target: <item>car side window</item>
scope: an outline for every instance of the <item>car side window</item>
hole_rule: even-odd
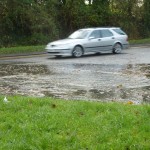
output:
[[[96,38],[100,38],[101,36],[100,35],[100,31],[98,30],[96,30],[92,32],[89,37]]]
[[[110,31],[106,29],[105,30],[101,30],[101,33],[102,37],[112,37],[113,35],[114,34]]]

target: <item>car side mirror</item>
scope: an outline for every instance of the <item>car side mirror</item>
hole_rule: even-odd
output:
[[[90,37],[87,39],[91,40],[96,38],[95,37]]]

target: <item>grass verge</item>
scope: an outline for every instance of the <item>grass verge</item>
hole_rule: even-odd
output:
[[[146,39],[142,39],[138,40],[130,40],[130,42],[129,40],[130,44],[150,44],[150,38]]]
[[[87,102],[83,101],[68,101],[60,100],[49,98],[43,98],[21,97],[20,96],[8,97],[10,102],[6,103],[2,102],[4,97],[0,96],[0,149],[3,150],[9,149],[10,150],[15,150],[28,149],[33,150],[37,149],[42,150],[48,150],[52,149],[63,150],[75,150],[79,149],[102,150],[125,150],[129,149],[148,150],[150,146],[150,140],[149,136],[150,130],[150,105],[133,105],[114,103]]]
[[[44,51],[45,46],[19,46],[17,47],[12,47],[0,48],[0,55],[11,54],[28,53],[37,52],[44,52],[45,50]]]

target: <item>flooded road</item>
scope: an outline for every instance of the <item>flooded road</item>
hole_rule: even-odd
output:
[[[108,101],[133,101],[136,103],[150,103],[150,63],[130,63],[134,60],[130,60],[128,56],[131,52],[127,51],[128,52],[125,56],[124,54],[116,55],[92,56],[78,59],[68,58],[61,59],[49,58],[48,56],[36,58],[30,58],[10,60],[0,60],[0,94],[5,95],[23,95],[43,97],[46,96],[75,100],[85,100]],[[126,63],[101,63],[102,60],[110,59],[110,62],[114,59],[113,57],[120,59],[127,56],[128,62]],[[96,59],[93,63],[89,63],[92,59]],[[99,58],[101,61],[97,64]]]

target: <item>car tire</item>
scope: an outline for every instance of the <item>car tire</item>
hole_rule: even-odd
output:
[[[121,53],[122,49],[122,45],[120,43],[116,43],[113,47],[113,53],[116,54]]]
[[[83,48],[80,46],[75,46],[72,53],[72,56],[77,58],[82,56],[83,54]]]
[[[96,52],[95,55],[101,55],[101,52]]]

